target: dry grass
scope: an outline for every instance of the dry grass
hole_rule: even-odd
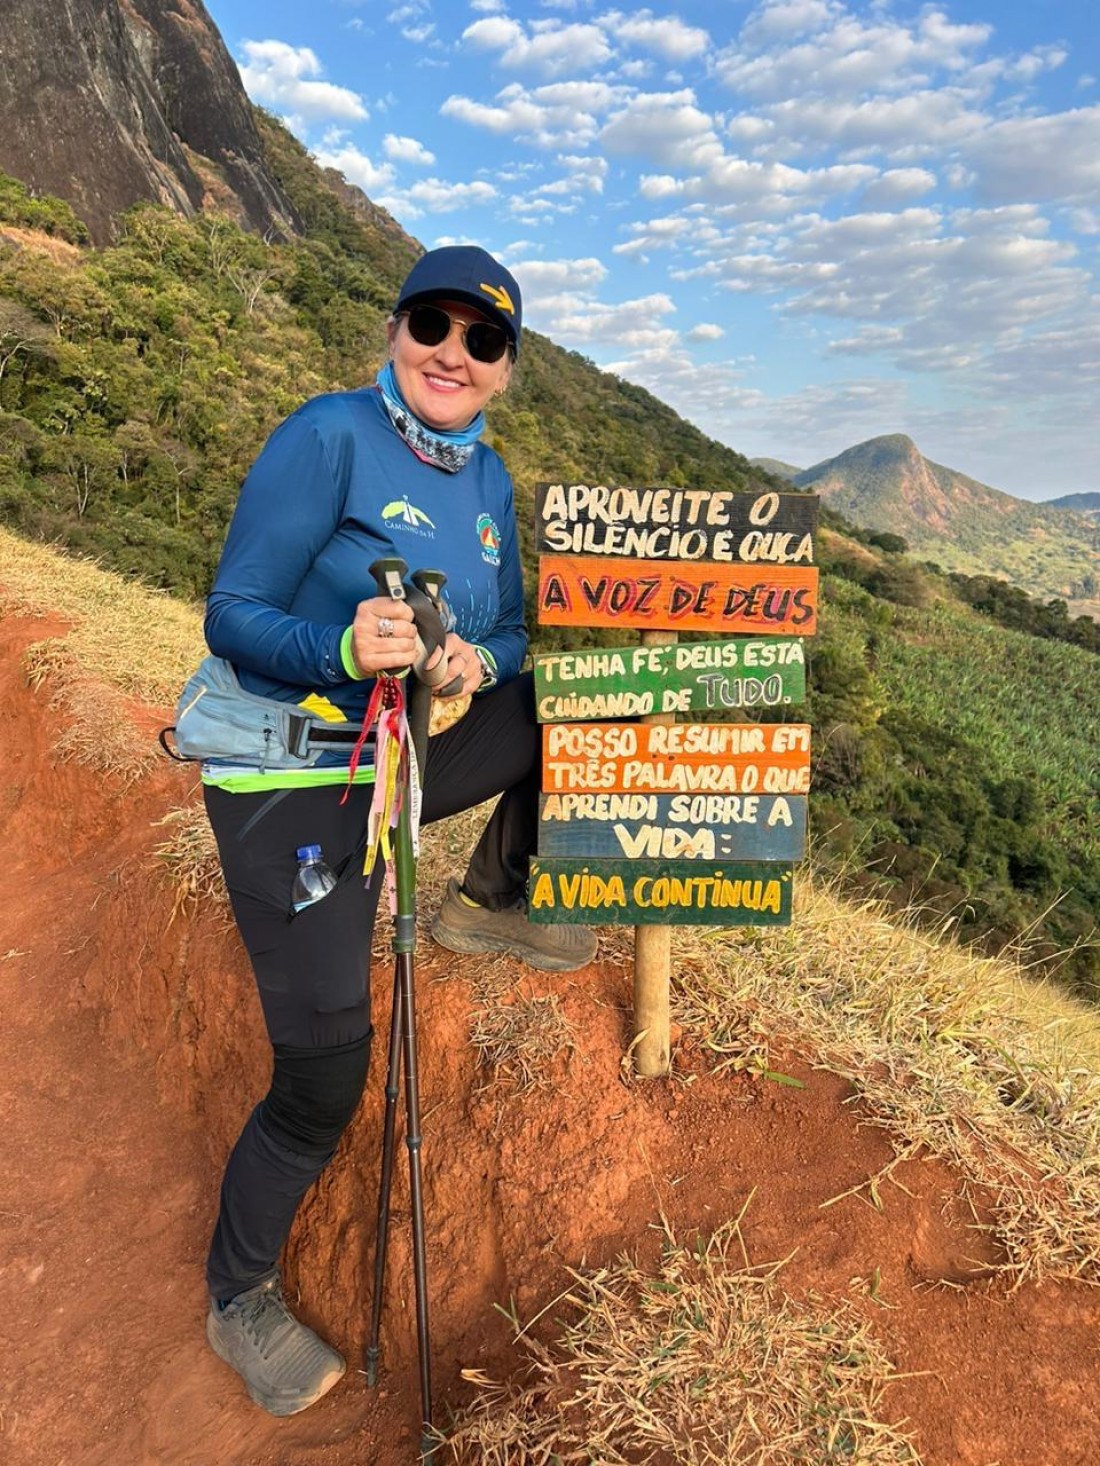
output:
[[[554,1085],[554,1061],[562,1055],[571,1056],[576,1047],[574,1032],[555,995],[535,996],[517,991],[509,1000],[488,1002],[475,1013],[471,1026],[470,1041],[478,1053],[479,1063],[490,1070],[494,1082],[504,1082],[521,1094],[536,1088],[549,1089]],[[486,1001],[479,991],[477,1000]]]
[[[60,617],[72,625],[53,654],[111,688],[157,706],[173,706],[182,686],[204,653],[200,612],[179,600],[103,570],[91,561],[65,556],[51,548],[19,539],[9,532],[0,529],[0,614]],[[48,664],[50,653],[44,650],[38,656]]]
[[[49,235],[42,231],[31,229],[5,222],[0,228],[0,241],[47,255],[57,265],[77,264],[82,258],[83,253],[80,247],[62,239]]]
[[[114,776],[124,784],[132,783],[158,763],[158,751],[147,735],[137,730],[126,702],[113,687],[83,669],[70,654],[64,639],[52,639],[28,646],[23,658],[28,680],[36,687],[48,686],[50,708],[62,715],[65,725],[52,746],[60,760],[74,763]]]
[[[650,1273],[627,1257],[597,1272],[573,1272],[574,1287],[561,1299],[571,1316],[549,1346],[518,1331],[531,1362],[524,1378],[498,1384],[471,1370],[465,1377],[481,1387],[479,1395],[447,1438],[454,1460],[474,1466],[548,1466],[552,1463],[599,1462],[601,1466],[634,1466],[655,1460],[693,1466],[829,1466],[830,1462],[920,1465],[915,1449],[899,1425],[886,1422],[886,1390],[895,1373],[867,1325],[845,1301],[795,1303],[775,1285],[781,1263],[752,1267],[746,1257],[737,1219],[689,1248],[667,1232],[660,1264]]]
[[[748,1068],[768,1067],[770,1050],[798,1049],[819,1065],[850,1079],[872,1119],[890,1132],[899,1154],[928,1153],[948,1160],[991,1201],[998,1235],[1008,1253],[1007,1269],[1016,1283],[1054,1275],[1100,1282],[1100,1017],[1053,987],[1027,979],[1013,962],[982,957],[943,938],[931,939],[876,903],[844,900],[823,884],[801,886],[792,927],[733,931],[679,930],[673,935],[676,1017],[723,1063]]]
[[[223,877],[215,839],[203,807],[196,802],[171,811],[157,824],[170,832],[167,839],[155,847],[154,854],[166,867],[176,891],[175,913],[188,903],[197,902],[228,908],[228,896]]]
[[[576,1048],[575,1031],[555,994],[535,995],[522,986],[525,970],[508,957],[489,957],[462,964],[461,974],[472,981],[475,1009],[470,1021],[470,1041],[478,1053],[479,1064],[488,1071],[489,1081],[517,1094],[555,1086],[560,1056],[571,1057]],[[422,831],[417,878],[418,915],[424,940],[430,920],[443,896],[450,876],[462,873],[494,804],[489,802]]]

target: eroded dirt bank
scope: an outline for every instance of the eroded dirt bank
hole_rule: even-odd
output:
[[[407,1221],[401,1184],[394,1224],[383,1390],[373,1399],[355,1372],[311,1412],[281,1423],[258,1412],[204,1344],[201,1267],[222,1159],[267,1076],[261,1019],[235,937],[217,910],[174,912],[173,894],[152,856],[162,815],[187,797],[194,775],[168,766],[129,789],[52,758],[57,718],[21,676],[21,649],[57,627],[11,619],[0,625],[0,825],[7,864],[0,933],[5,1161],[0,1189],[0,1335],[8,1365],[0,1380],[0,1457],[19,1466],[351,1462],[396,1466],[413,1460],[417,1404]],[[696,1081],[624,1086],[620,1076],[628,976],[609,965],[569,979],[513,975],[535,993],[556,992],[577,1029],[577,1053],[555,1072],[556,1088],[512,1099],[485,1089],[468,1039],[473,969],[423,943],[418,982],[435,1366],[441,1411],[470,1397],[460,1369],[499,1374],[515,1366],[499,1301],[530,1317],[565,1286],[564,1268],[655,1248],[661,1209],[678,1232],[711,1228],[750,1201],[743,1232],[755,1262],[795,1254],[782,1275],[790,1293],[857,1298],[899,1370],[915,1375],[890,1387],[892,1417],[909,1418],[928,1466],[1070,1466],[1095,1460],[1100,1439],[1096,1294],[1080,1287],[1006,1288],[995,1278],[956,1285],[996,1251],[969,1227],[953,1176],[939,1163],[909,1163],[883,1191],[881,1211],[855,1197],[821,1208],[887,1161],[886,1138],[860,1121],[844,1083],[789,1061],[806,1088],[707,1073],[698,1052],[679,1056]],[[382,1099],[377,1069],[362,1113],[300,1217],[286,1263],[289,1292],[356,1365],[365,1333]],[[388,963],[376,963],[377,1027],[388,1024]]]

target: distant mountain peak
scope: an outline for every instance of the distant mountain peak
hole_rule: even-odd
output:
[[[898,433],[879,436],[857,444],[797,475],[793,481],[798,488],[812,488],[828,505],[862,528],[901,535],[913,550],[953,570],[1000,575],[1035,596],[1068,600],[1080,612],[1095,615],[1100,571],[1100,529],[1077,506],[1057,507],[1021,500],[923,456],[909,435]]]

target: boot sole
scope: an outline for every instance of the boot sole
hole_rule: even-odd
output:
[[[540,970],[558,972],[576,971],[590,964],[596,953],[578,960],[566,958],[556,958],[538,949],[529,948],[518,942],[489,942],[484,939],[448,927],[436,918],[430,929],[433,940],[446,949],[455,953],[467,955],[492,954],[513,956]]]
[[[333,1365],[322,1377],[317,1386],[307,1392],[300,1391],[292,1394],[287,1392],[267,1393],[247,1380],[221,1342],[213,1316],[208,1313],[206,1333],[209,1345],[215,1354],[239,1375],[251,1399],[268,1413],[276,1417],[284,1418],[305,1410],[315,1403],[338,1383],[346,1371],[346,1361],[339,1357],[339,1365]]]

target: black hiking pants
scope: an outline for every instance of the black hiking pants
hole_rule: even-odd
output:
[[[204,793],[238,927],[251,959],[274,1056],[271,1088],[249,1117],[228,1161],[206,1275],[211,1295],[224,1301],[272,1276],[301,1198],[326,1165],[359,1103],[368,1068],[371,1034],[369,969],[373,923],[381,886],[381,864],[366,887],[362,870],[372,785],[355,785],[343,807],[341,785],[236,795],[208,786]],[[461,721],[430,740],[423,778],[422,823],[431,823],[502,794],[470,861],[462,886],[472,898],[491,909],[503,909],[522,894],[536,841],[541,739],[534,712],[533,680],[529,673],[476,698]],[[318,843],[339,881],[326,898],[291,916],[290,893],[297,867],[296,849]]]

